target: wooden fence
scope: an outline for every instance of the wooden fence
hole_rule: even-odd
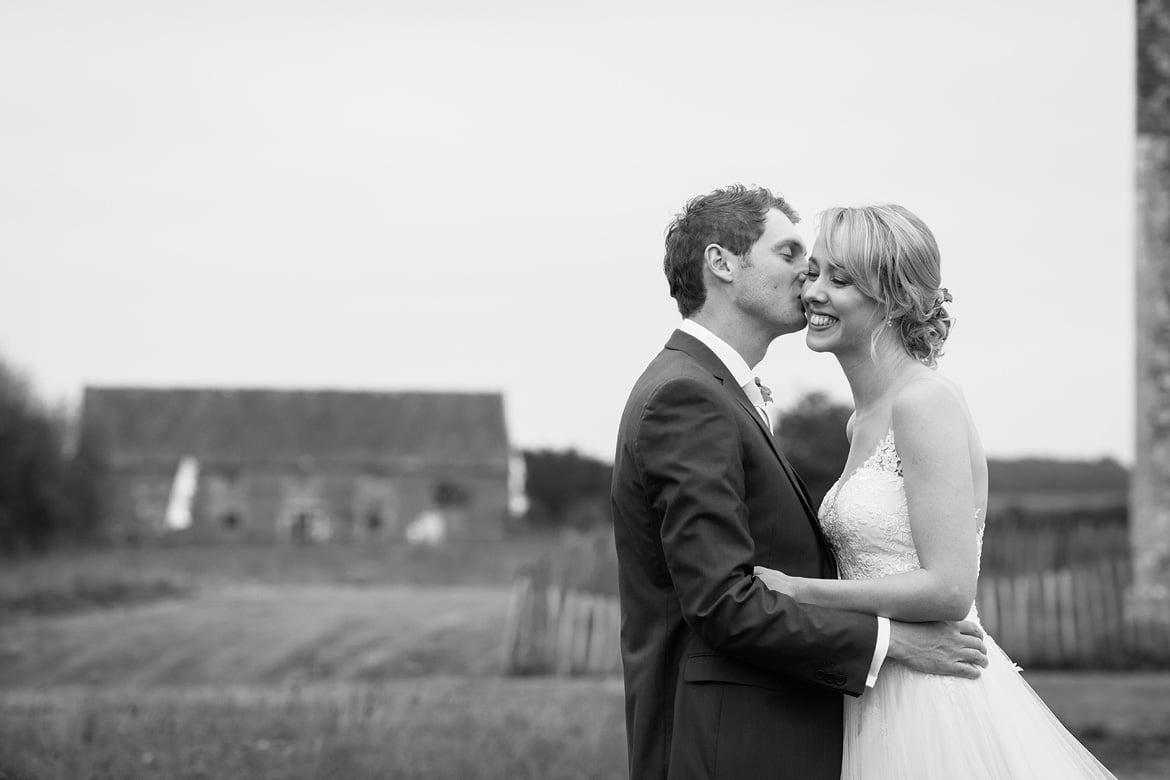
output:
[[[1043,668],[1109,668],[1170,667],[1170,632],[1165,621],[1140,618],[1127,607],[1127,595],[1133,580],[1129,559],[1116,558],[1074,567],[1030,573],[984,576],[980,579],[977,602],[983,626],[1020,666]]]
[[[989,514],[982,550],[981,567],[984,576],[1077,568],[1113,559],[1128,559],[1130,555],[1127,512],[1123,506],[1116,508],[1027,514],[1009,509]]]
[[[531,576],[516,579],[504,633],[504,670],[511,674],[555,674],[559,675],[616,674],[621,672],[620,645],[620,614],[616,597],[574,590],[563,590],[556,585],[539,589]]]
[[[1170,632],[1165,621],[1142,620],[1127,614],[1126,595],[1132,580],[1128,559],[1116,558],[1067,568],[1028,573],[985,575],[980,579],[977,604],[984,627],[1016,663],[1025,668],[1170,668]],[[512,674],[610,674],[620,672],[619,642],[620,618],[617,597],[573,589],[549,580],[547,567],[529,572],[515,581],[503,643],[504,669]]]

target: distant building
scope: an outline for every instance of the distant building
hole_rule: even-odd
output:
[[[401,393],[208,389],[161,389],[89,387],[83,396],[82,429],[106,455],[109,471],[107,502],[110,533],[122,538],[179,535],[191,539],[290,540],[426,538],[489,538],[500,535],[509,505],[509,449],[501,394]]]

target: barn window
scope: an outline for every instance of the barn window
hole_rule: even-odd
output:
[[[302,511],[294,514],[291,526],[291,533],[294,540],[302,542],[309,541],[313,516],[308,512]]]
[[[466,507],[470,502],[470,491],[462,485],[452,482],[441,482],[435,487],[434,500],[436,505],[440,508],[459,508]]]

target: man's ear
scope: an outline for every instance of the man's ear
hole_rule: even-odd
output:
[[[711,273],[724,282],[731,282],[733,273],[738,264],[734,255],[718,244],[712,242],[704,249],[704,262],[706,267]]]

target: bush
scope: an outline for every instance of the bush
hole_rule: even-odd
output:
[[[101,460],[92,442],[82,442],[76,453],[66,455],[68,420],[65,414],[48,410],[34,396],[23,377],[0,362],[0,555],[42,551],[56,544],[92,539],[97,532]]]
[[[794,406],[782,414],[777,429],[777,441],[808,488],[814,508],[819,507],[824,495],[841,474],[848,458],[849,444],[845,431],[847,421],[853,410],[850,405],[834,402],[824,393],[814,392],[803,395]]]
[[[610,519],[609,502],[613,468],[611,464],[579,454],[575,449],[564,451],[542,450],[524,451],[524,456],[527,479],[526,490],[531,506],[528,517],[531,526],[575,527],[580,530],[607,523]]]

